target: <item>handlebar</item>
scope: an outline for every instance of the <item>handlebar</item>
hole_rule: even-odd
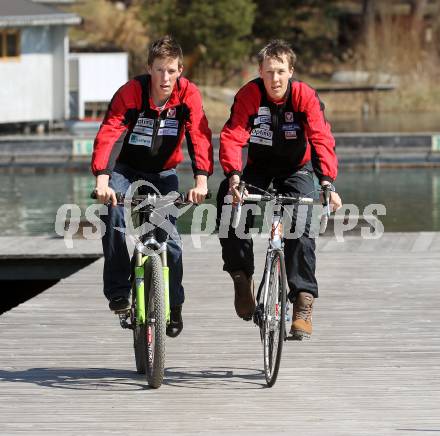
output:
[[[153,205],[164,199],[166,196],[155,194],[148,194],[142,195],[138,194],[131,197],[131,204],[138,204],[143,202],[147,199],[147,203]],[[175,206],[179,207],[183,207],[190,204],[195,204],[187,200],[186,193],[179,192],[178,197],[168,203],[170,204],[174,203]],[[118,205],[125,205],[125,194],[119,192],[115,192],[116,197]],[[90,195],[91,198],[96,200],[97,198],[95,189]],[[204,199],[210,199],[212,196],[211,192],[208,192]]]
[[[242,181],[241,181],[238,188],[240,195],[243,200],[243,203],[250,202],[266,202],[270,201],[275,200],[276,204],[285,205],[291,205],[295,204],[306,205],[313,205],[313,198],[297,196],[285,196],[278,194],[274,193],[274,194],[269,193],[263,194],[248,194],[244,195],[245,190],[246,186],[251,186]],[[237,228],[241,217],[241,213],[242,203],[238,203],[233,209],[232,226],[233,228]]]
[[[313,198],[305,197],[290,197],[279,195],[272,196],[270,195],[253,194],[249,194],[244,197],[244,202],[261,202],[275,200],[277,204],[287,205],[292,204],[305,204],[309,205],[313,204]]]
[[[298,204],[307,205],[312,205],[314,202],[313,198],[297,196],[298,197],[288,197],[286,196],[268,193],[260,194],[248,194],[244,196],[246,186],[252,186],[242,181],[240,181],[238,189],[244,204],[246,202],[253,202],[270,201],[275,200],[277,204],[286,205]],[[322,204],[325,209],[325,213],[322,215],[320,223],[320,234],[324,233],[326,229],[331,212],[330,205],[330,194],[336,190],[332,184],[326,184],[320,187],[323,194],[324,200]],[[233,208],[232,227],[236,229],[240,221],[242,204],[241,202]]]

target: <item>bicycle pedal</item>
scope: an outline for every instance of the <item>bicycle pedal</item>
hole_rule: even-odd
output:
[[[126,313],[118,313],[119,317],[120,325],[123,329],[133,329],[133,327],[132,323],[127,321],[130,317],[130,313],[124,312]]]
[[[262,324],[263,310],[263,305],[260,303],[256,308],[253,316],[253,320],[255,324],[261,328]]]

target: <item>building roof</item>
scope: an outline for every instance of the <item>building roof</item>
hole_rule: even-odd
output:
[[[64,4],[62,5],[68,4],[68,5],[76,3],[77,0],[31,0],[35,3],[50,4]]]
[[[65,13],[58,10],[53,7],[35,3],[29,0],[0,0],[0,27],[16,27],[33,26],[56,25],[73,25],[81,23],[81,19],[78,15],[70,13]]]

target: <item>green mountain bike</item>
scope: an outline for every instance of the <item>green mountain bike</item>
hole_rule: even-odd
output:
[[[132,289],[132,304],[129,310],[116,312],[119,317],[121,328],[133,330],[133,344],[137,373],[145,374],[148,385],[153,388],[159,388],[163,382],[166,351],[166,328],[170,321],[169,280],[169,269],[167,265],[167,242],[159,242],[158,233],[161,229],[156,225],[151,224],[152,215],[164,217],[158,213],[158,209],[174,205],[178,208],[193,204],[184,200],[184,194],[179,194],[178,198],[164,197],[155,194],[137,195],[126,198],[120,193],[116,193],[117,203],[129,208],[142,230],[137,238],[132,259],[132,271],[131,275]]]

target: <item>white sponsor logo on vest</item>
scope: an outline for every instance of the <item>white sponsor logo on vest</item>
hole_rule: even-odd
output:
[[[165,119],[160,121],[160,127],[167,127],[178,128],[179,122],[178,120],[172,119]]]
[[[174,106],[173,108],[169,108],[167,112],[167,117],[170,118],[175,118],[176,116],[176,109]]]
[[[262,123],[271,123],[271,118],[272,117],[264,115],[266,116],[260,116],[255,118],[254,123],[254,125],[258,125]]]
[[[145,118],[139,117],[136,123],[136,126],[153,127],[154,123],[154,120],[149,118]]]
[[[140,145],[148,147],[151,147],[152,138],[151,136],[147,136],[139,135],[135,133],[131,133],[129,140],[129,144],[136,145]]]
[[[136,125],[133,130],[133,132],[152,136],[153,134],[153,130],[152,128],[144,127]]]
[[[297,137],[297,133],[294,129],[293,131],[285,131],[285,138],[288,139],[296,139]]]
[[[250,138],[250,142],[265,145],[272,146],[272,140],[268,139],[266,139],[259,137],[255,136],[251,136]]]
[[[165,126],[168,127],[178,128],[179,124],[179,122],[178,120],[170,119],[166,119],[165,122]]]
[[[177,136],[178,134],[178,129],[168,128],[160,128],[158,131],[158,135],[161,136]]]
[[[259,129],[253,129],[251,133],[251,136],[254,136],[263,138],[268,139],[272,139],[273,135],[273,132],[269,130],[265,129],[257,128]]]
[[[258,114],[259,116],[264,115],[269,116],[271,115],[270,108],[268,107],[259,107],[258,112]]]

